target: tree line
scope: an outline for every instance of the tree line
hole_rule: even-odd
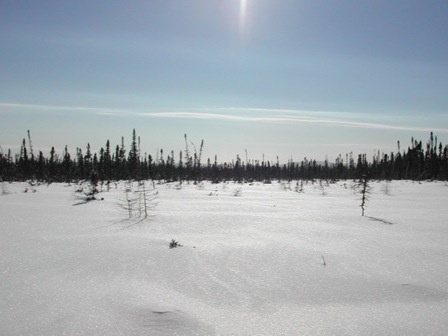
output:
[[[99,152],[92,153],[89,143],[84,151],[78,147],[73,157],[66,146],[62,154],[57,154],[53,146],[48,156],[44,156],[42,150],[35,154],[29,130],[27,139],[23,139],[19,152],[13,155],[9,149],[7,153],[0,151],[0,179],[4,181],[20,181],[33,180],[49,182],[68,182],[88,179],[94,174],[100,181],[121,180],[134,180],[197,181],[207,180],[217,183],[223,181],[259,181],[268,182],[273,180],[326,179],[332,180],[345,179],[358,179],[366,174],[370,179],[389,180],[409,179],[416,180],[448,180],[448,146],[439,142],[432,132],[426,144],[412,138],[409,146],[403,151],[399,142],[397,142],[397,152],[385,153],[378,152],[370,158],[365,154],[360,154],[355,158],[352,153],[338,156],[334,162],[310,160],[305,158],[300,162],[289,161],[281,165],[277,156],[277,161],[251,160],[247,156],[245,161],[238,155],[230,162],[219,163],[216,154],[213,160],[209,158],[202,163],[203,140],[198,148],[185,136],[185,150],[175,154],[173,150],[166,155],[162,149],[157,151],[155,157],[146,153],[142,154],[140,150],[140,140],[133,129],[130,147],[128,149],[122,136],[121,143],[112,148],[109,139]]]

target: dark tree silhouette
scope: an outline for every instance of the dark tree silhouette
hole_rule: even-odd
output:
[[[47,158],[40,150],[37,159],[34,157],[30,135],[28,147],[24,138],[19,153],[13,155],[10,150],[0,153],[0,177],[5,181],[24,181],[32,179],[43,181],[60,181],[87,180],[92,170],[97,172],[99,180],[104,181],[129,179],[140,180],[152,179],[168,181],[193,181],[197,183],[204,179],[216,182],[233,180],[240,182],[251,181],[269,182],[275,180],[285,180],[290,181],[320,179],[330,180],[347,179],[361,179],[367,173],[370,179],[389,180],[404,179],[421,180],[425,179],[446,181],[448,177],[448,146],[444,145],[431,133],[428,142],[424,146],[422,141],[412,140],[407,150],[402,150],[398,141],[397,152],[385,153],[378,152],[370,159],[364,154],[359,154],[356,163],[353,157],[353,153],[339,154],[333,164],[327,160],[322,163],[306,158],[297,163],[291,159],[285,164],[280,164],[279,157],[274,161],[265,160],[264,154],[262,160],[250,160],[246,150],[245,162],[239,154],[230,162],[219,163],[216,154],[214,160],[206,159],[207,164],[201,164],[204,142],[201,141],[199,149],[184,135],[185,143],[185,151],[179,153],[177,161],[173,150],[165,157],[163,148],[157,151],[156,159],[146,153],[141,158],[138,139],[134,128],[128,154],[126,152],[124,137],[121,137],[121,145],[116,145],[114,153],[111,153],[111,142],[107,140],[105,149],[101,148],[99,153],[93,153],[88,142],[85,155],[81,148],[76,148],[75,155],[71,155],[67,145],[59,156],[53,146]]]

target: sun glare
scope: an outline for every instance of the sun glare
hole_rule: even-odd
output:
[[[240,0],[240,7],[239,18],[240,32],[242,33],[244,29],[246,15],[247,5],[247,0]]]

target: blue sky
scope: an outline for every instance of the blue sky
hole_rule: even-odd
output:
[[[448,143],[448,1],[382,0],[197,0],[27,1],[1,0],[0,5],[0,144],[4,151],[10,148],[15,151],[30,128],[36,149],[47,151],[52,145],[62,152],[65,144],[74,152],[77,146],[84,149],[88,141],[96,151],[109,139],[113,145],[120,143],[122,135],[129,144],[133,127],[141,137],[143,151],[154,155],[158,148],[177,152],[184,148],[184,133],[197,145],[204,139],[204,158],[218,156],[219,161],[230,160],[238,154],[244,158],[246,148],[250,159],[262,158],[299,161],[305,157],[321,160],[350,152],[373,154],[374,150],[395,151],[398,139],[405,148],[413,137],[426,141],[432,129],[444,144]]]

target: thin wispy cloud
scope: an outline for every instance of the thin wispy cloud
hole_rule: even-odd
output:
[[[400,125],[394,125],[379,123],[372,123],[344,120],[340,120],[320,118],[315,118],[311,116],[293,116],[283,115],[258,117],[245,115],[245,116],[226,114],[205,113],[185,112],[157,112],[155,113],[141,113],[140,115],[149,117],[168,118],[196,119],[209,120],[237,121],[250,122],[257,122],[281,124],[317,124],[329,126],[348,127],[375,129],[411,131],[428,132],[432,131],[439,132],[448,132],[448,129],[444,128],[436,128],[412,126]]]
[[[114,109],[105,107],[71,106],[44,105],[34,104],[6,103],[0,103],[0,110],[10,109],[32,111],[60,111],[87,112],[108,117],[145,117],[175,119],[186,119],[227,121],[259,123],[282,124],[310,124],[330,126],[404,131],[431,132],[429,131],[448,133],[448,128],[437,128],[418,126],[360,121],[363,119],[372,119],[364,114],[330,111],[316,111],[284,109],[247,108],[227,107],[204,109],[197,109],[194,111],[219,111],[219,113],[199,112],[173,111],[145,112],[129,109]],[[378,116],[374,119],[381,119]]]
[[[279,113],[291,115],[299,115],[303,116],[307,115],[312,116],[331,116],[340,118],[344,118],[363,117],[363,115],[359,113],[341,112],[333,111],[311,110],[286,109],[272,108],[257,108],[253,107],[251,108],[243,107],[245,108],[233,107],[225,107],[223,108],[219,108],[220,110],[229,111],[235,111],[261,113],[273,113],[277,114]]]
[[[0,103],[0,110],[9,109],[29,111],[67,111],[90,112],[100,114],[109,114],[109,115],[126,113],[126,110],[121,110],[108,108],[98,107],[74,106],[67,106],[49,105],[33,104],[11,103]]]

